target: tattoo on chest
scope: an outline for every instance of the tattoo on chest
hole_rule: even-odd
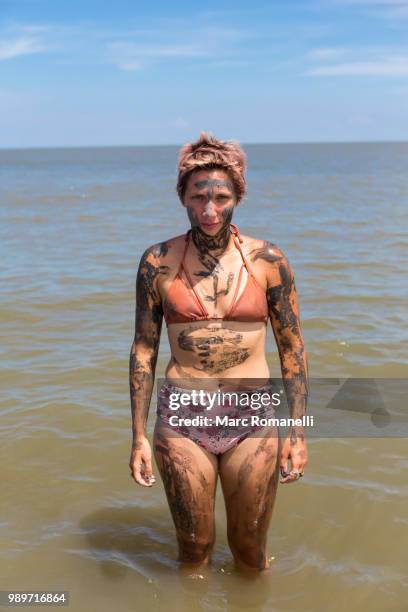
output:
[[[228,273],[228,274],[224,288],[219,288],[222,282],[220,277],[223,277],[222,272],[224,269],[220,262],[219,262],[210,273],[203,271],[194,273],[194,276],[201,277],[212,277],[212,294],[206,294],[203,296],[205,301],[214,303],[214,306],[218,306],[218,301],[219,297],[228,295],[232,285],[234,278],[234,273],[232,272]]]
[[[212,294],[204,294],[204,300],[211,302],[216,306],[218,305],[218,298],[222,296],[226,296],[230,291],[234,278],[234,272],[229,272],[226,279],[226,284],[222,287],[223,284],[222,279],[225,275],[225,269],[222,264],[217,255],[204,251],[199,251],[198,256],[199,260],[206,270],[195,271],[193,276],[200,278],[208,278],[212,279]]]

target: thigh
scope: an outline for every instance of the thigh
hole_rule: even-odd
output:
[[[172,515],[178,535],[188,534],[189,538],[193,536],[201,539],[207,535],[211,536],[213,530],[215,495],[218,471],[218,461],[216,456],[211,454],[191,440],[175,432],[161,420],[157,418],[153,439],[153,447],[155,459],[161,476]]]
[[[221,456],[219,464],[219,472],[226,506],[229,536],[246,539],[252,536],[261,541],[266,535],[273,509],[279,477],[279,458],[280,444],[278,428],[269,428],[259,432],[255,432]]]

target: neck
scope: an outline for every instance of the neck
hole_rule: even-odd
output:
[[[213,236],[211,236],[202,231],[200,227],[196,226],[192,228],[192,238],[197,250],[201,253],[208,253],[208,251],[214,251],[218,255],[223,254],[227,249],[230,243],[231,237],[230,225],[228,223],[226,226],[222,227],[218,233]]]

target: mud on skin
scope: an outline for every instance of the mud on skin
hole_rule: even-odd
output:
[[[263,241],[262,246],[251,250],[248,255],[253,263],[258,259],[260,259],[269,263],[274,263],[281,260],[281,255],[277,254],[278,249],[276,245],[267,241]]]
[[[243,335],[229,330],[224,334],[216,334],[209,336],[200,336],[194,335],[194,328],[190,328],[181,332],[178,336],[178,345],[180,349],[191,352],[200,358],[200,366],[192,366],[197,370],[219,374],[230,368],[238,365],[247,360],[250,355],[249,349],[240,346],[243,340]]]
[[[136,280],[136,308],[135,335],[130,354],[129,365],[129,378],[133,431],[134,435],[137,429],[139,434],[145,429],[153,385],[152,373],[155,369],[158,353],[163,316],[161,299],[157,289],[157,279],[159,275],[163,275],[169,272],[169,267],[160,265],[160,257],[168,252],[169,245],[165,242],[153,246],[146,250],[141,259]],[[139,409],[136,412],[136,401]]]
[[[267,533],[277,489],[279,473],[279,464],[277,460],[277,450],[275,445],[271,446],[270,439],[264,438],[255,451],[245,458],[239,470],[236,488],[228,497],[227,502],[229,508],[228,515],[230,519],[228,526],[228,538],[232,548],[250,565],[261,568],[265,561],[265,554]],[[249,504],[243,504],[239,494],[248,485],[253,493]],[[262,470],[255,462],[262,459]]]
[[[197,250],[198,259],[205,269],[193,272],[193,275],[199,278],[212,278],[213,281],[212,294],[205,295],[204,299],[212,302],[217,306],[218,297],[227,295],[231,288],[234,277],[232,272],[228,274],[225,287],[221,289],[218,288],[220,281],[220,275],[224,270],[220,258],[227,248],[230,240],[230,231],[229,227],[232,217],[234,208],[233,206],[226,208],[222,211],[223,224],[218,233],[214,236],[209,236],[202,231],[198,224],[198,220],[192,208],[187,206],[187,211],[192,227],[192,238]],[[205,182],[201,180],[199,183]]]
[[[184,449],[170,448],[168,439],[157,432],[155,448],[156,460],[160,471],[169,505],[175,526],[180,550],[180,560],[187,562],[199,562],[207,555],[211,548],[213,542],[208,542],[208,535],[213,532],[213,518],[211,510],[204,501],[208,495],[208,483],[196,460]],[[195,479],[199,482],[193,487],[192,483]]]
[[[275,246],[268,243],[268,256],[276,256],[275,264],[279,282],[267,288],[268,310],[280,356],[283,382],[292,418],[301,418],[305,413],[308,391],[308,377],[306,357],[300,326],[295,283],[293,273],[287,260]],[[257,257],[265,258],[263,248]],[[295,439],[291,440],[292,444],[296,443]]]

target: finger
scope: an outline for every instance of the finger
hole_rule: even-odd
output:
[[[147,475],[142,473],[141,476],[145,483],[149,484],[147,485],[151,485],[155,484],[156,480],[154,475],[150,475],[150,476]]]
[[[298,481],[301,478],[302,472],[298,471],[300,470],[293,469],[284,477],[279,481],[283,484],[286,484]]]
[[[131,475],[134,479],[136,483],[142,486],[147,487],[151,487],[154,483],[150,481],[148,481],[139,473],[134,473],[136,474]]]
[[[294,482],[294,477],[289,474],[284,477],[281,478],[280,481],[281,484],[287,484],[293,482]]]
[[[152,486],[153,482],[151,482],[149,478],[147,481],[142,470],[142,464],[139,462],[133,466],[132,475],[136,483],[143,486],[148,487]]]
[[[152,463],[150,459],[146,459],[148,460],[145,460],[145,468],[146,469],[142,470],[142,474],[145,478],[146,480],[151,481],[155,481],[155,478],[153,474],[152,467]]]
[[[295,479],[293,475],[292,476],[290,472],[288,473],[284,473],[280,479],[280,483],[282,484],[286,484],[294,481]]]
[[[151,461],[149,460],[142,460],[142,464],[140,472],[141,476],[144,480],[144,481],[150,485],[154,484],[156,480],[155,477],[152,472],[152,468]]]
[[[302,461],[300,461],[292,460],[292,465],[291,472],[296,472],[300,474],[300,477],[303,476],[304,472],[305,472],[306,462]]]
[[[152,464],[150,459],[142,459],[140,465],[139,469],[140,477],[143,481],[143,485],[151,487],[156,481],[156,477],[152,473]]]
[[[288,454],[282,452],[280,462],[280,470],[283,477],[287,475],[285,474],[288,474]]]
[[[287,467],[285,470],[285,468],[281,466],[280,469],[281,478],[283,478],[283,479],[287,477],[288,476],[290,472],[286,471]]]
[[[285,478],[280,479],[280,483],[283,484],[289,484],[297,481],[298,479],[298,477],[294,477],[290,475],[289,475]]]

